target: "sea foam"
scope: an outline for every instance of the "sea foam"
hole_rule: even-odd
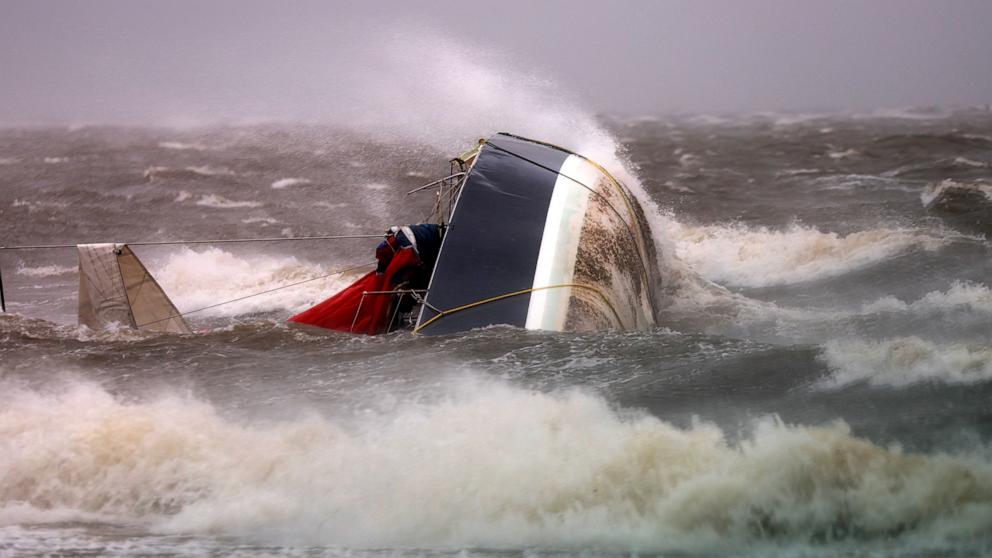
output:
[[[47,266],[29,267],[19,267],[16,274],[34,278],[51,277],[77,272],[77,267],[73,266],[45,265]]]
[[[978,537],[992,529],[992,465],[982,456],[909,454],[856,438],[843,423],[820,427],[787,426],[774,419],[759,421],[745,441],[732,445],[717,427],[703,424],[681,429],[640,412],[615,409],[600,397],[577,391],[540,393],[493,382],[466,379],[450,381],[430,402],[400,401],[394,410],[349,421],[307,412],[280,422],[234,421],[206,401],[167,395],[137,402],[120,400],[96,385],[79,382],[46,394],[4,385],[0,400],[0,522],[9,523],[99,519],[110,523],[143,524],[156,533],[208,533],[235,536],[264,543],[344,545],[355,548],[413,547],[418,548],[541,548],[724,553],[759,544],[783,544],[852,538],[893,542],[903,536]]]
[[[262,255],[238,256],[218,248],[199,250],[186,248],[169,256],[164,262],[148,263],[152,273],[182,313],[191,310],[281,287],[293,283],[326,275],[350,266],[346,265],[331,265],[327,267],[299,260],[294,257],[279,257]],[[232,316],[271,311],[299,311],[333,294],[350,282],[353,273],[319,279],[197,313],[196,317],[215,316]]]
[[[913,336],[874,341],[854,340],[835,340],[824,344],[821,357],[834,372],[826,384],[835,386],[865,381],[873,385],[879,385],[899,387],[922,382],[964,383],[971,384],[992,380],[992,347],[988,343],[976,344],[955,343],[939,344]]]
[[[281,189],[293,186],[311,184],[311,180],[304,178],[283,178],[272,183],[271,186],[274,189]]]
[[[750,227],[740,224],[689,226],[671,220],[668,230],[678,254],[706,279],[731,286],[746,287],[762,287],[803,282],[836,276],[869,266],[913,248],[936,250],[950,239],[921,230],[893,228],[883,228],[845,234],[821,231],[813,227],[795,224],[780,230],[763,227]]]
[[[238,200],[231,200],[216,194],[208,194],[200,197],[196,205],[213,208],[222,209],[253,208],[261,207],[263,203],[258,201],[246,200],[236,201]],[[177,197],[176,201],[181,201],[182,193]]]
[[[888,312],[942,312],[960,309],[988,313],[992,313],[992,292],[987,286],[975,283],[955,281],[947,291],[932,291],[915,301],[907,302],[891,296],[881,298],[873,302],[863,305],[862,310],[864,314]]]
[[[198,151],[205,151],[209,149],[207,146],[199,143],[188,143],[176,141],[166,141],[158,143],[158,147],[165,149],[183,151],[187,150]]]

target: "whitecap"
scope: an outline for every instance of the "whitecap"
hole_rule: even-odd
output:
[[[163,142],[159,142],[157,146],[164,149],[184,151],[182,150],[204,151],[210,149],[206,146],[199,143],[187,143],[175,141],[167,141]]]
[[[929,207],[944,196],[955,191],[966,192],[971,191],[981,193],[990,201],[992,201],[992,183],[980,182],[960,182],[950,179],[946,179],[938,183],[929,185],[920,195],[921,201],[925,207]]]
[[[803,282],[845,274],[890,258],[914,247],[935,250],[947,243],[950,238],[934,235],[924,230],[882,228],[847,234],[820,231],[816,228],[794,224],[782,230],[740,225],[718,225],[688,226],[672,221],[668,233],[675,246],[677,255],[705,278],[718,283],[741,287],[762,287]]]
[[[247,200],[243,201],[237,201],[228,199],[216,194],[208,194],[202,196],[196,203],[196,205],[207,207],[222,209],[249,208],[255,208],[263,206],[262,202]]]
[[[990,164],[982,161],[978,161],[964,157],[958,156],[953,159],[953,164],[960,166],[974,168],[988,168]]]
[[[947,291],[931,291],[916,301],[906,302],[892,296],[887,296],[862,306],[862,312],[866,314],[890,312],[945,312],[959,309],[992,313],[992,291],[985,285],[969,282],[955,281]]]
[[[992,380],[992,347],[989,343],[973,344],[957,343],[939,344],[914,336],[888,339],[880,341],[846,340],[833,340],[824,345],[821,357],[832,371],[832,375],[825,385],[837,386],[866,381],[871,384],[898,387],[923,382],[934,381],[948,383],[976,383]]]
[[[825,171],[821,169],[813,168],[800,168],[798,169],[788,169],[780,171],[775,175],[778,177],[789,177],[810,175],[823,174]]]
[[[751,423],[742,442],[734,443],[716,426],[698,421],[681,428],[640,411],[617,408],[603,397],[578,391],[541,393],[498,382],[456,377],[439,385],[437,398],[401,397],[389,410],[367,412],[358,425],[310,411],[283,420],[239,422],[212,404],[189,395],[167,393],[137,401],[116,396],[92,382],[76,381],[60,389],[41,392],[0,383],[0,430],[11,434],[0,438],[0,499],[20,506],[4,519],[11,523],[80,520],[95,515],[132,524],[137,516],[159,533],[227,535],[261,543],[329,544],[363,548],[550,548],[703,555],[732,555],[752,545],[809,541],[840,528],[891,548],[902,537],[983,537],[992,529],[992,466],[981,453],[926,455],[878,445],[855,435],[841,422],[820,427],[787,425],[771,417]]]
[[[231,170],[224,167],[214,167],[207,165],[201,166],[190,166],[183,168],[178,168],[158,166],[149,167],[145,169],[144,174],[145,179],[150,180],[157,178],[192,179],[199,178],[204,178],[216,176],[233,176],[235,173]]]
[[[208,165],[203,165],[201,166],[192,166],[186,167],[186,170],[205,176],[230,176],[236,174],[231,169],[224,167],[215,167]]]
[[[293,186],[311,184],[311,180],[304,178],[283,178],[272,183],[270,188],[277,189],[281,189]]]
[[[48,209],[63,210],[69,207],[69,204],[65,202],[50,201],[32,200],[26,200],[15,198],[11,204],[12,207],[26,207],[30,213],[32,213]]]
[[[47,265],[48,266],[30,267],[21,267],[16,270],[16,274],[34,278],[50,277],[74,273],[78,270],[76,266],[69,266]]]
[[[856,149],[852,148],[847,149],[842,151],[832,151],[828,153],[829,158],[837,160],[842,159],[856,158],[861,156],[863,154]]]
[[[262,226],[266,226],[278,223],[279,221],[271,217],[249,217],[251,218],[242,219],[241,222],[245,224],[261,224]]]

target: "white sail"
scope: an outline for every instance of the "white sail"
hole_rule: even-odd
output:
[[[176,333],[191,333],[190,328],[168,297],[130,248],[124,244],[107,244],[78,244],[80,285],[79,292],[79,323],[95,329],[103,329],[112,324],[127,325],[141,330]]]

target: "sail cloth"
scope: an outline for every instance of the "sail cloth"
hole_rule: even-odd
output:
[[[383,291],[391,291],[399,286],[400,277],[404,276],[409,268],[418,266],[419,258],[412,247],[405,247],[396,252],[384,273],[369,272],[348,287],[313,307],[289,318],[290,324],[347,332],[374,335],[388,332],[397,297],[397,295]]]
[[[190,328],[171,301],[142,263],[126,244],[78,244],[80,286],[78,315],[80,324],[96,329],[103,329],[113,324],[130,326],[143,331],[178,333],[191,333]]]

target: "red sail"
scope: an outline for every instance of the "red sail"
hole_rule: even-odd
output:
[[[333,296],[303,312],[289,318],[289,322],[340,331],[373,335],[386,332],[396,296],[392,294],[364,294],[372,292],[393,290],[397,287],[394,278],[405,268],[418,265],[418,259],[414,250],[408,247],[397,251],[383,275],[370,272]]]

